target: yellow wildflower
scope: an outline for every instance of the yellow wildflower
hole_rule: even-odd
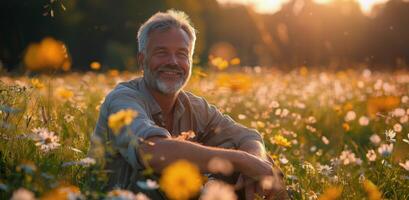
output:
[[[99,62],[95,61],[93,61],[93,63],[92,61],[90,65],[91,69],[95,70],[99,70],[101,68],[101,64]]]
[[[70,90],[64,87],[58,87],[56,90],[56,95],[61,98],[65,100],[67,100],[73,97],[74,95],[73,91]]]
[[[364,190],[366,191],[368,195],[368,199],[371,200],[381,200],[381,197],[382,195],[375,184],[369,180],[367,178],[363,183]]]
[[[121,110],[118,112],[110,115],[108,120],[108,124],[115,134],[118,133],[123,126],[129,125],[131,124],[133,120],[138,114],[137,112],[131,109],[124,109],[126,110]]]
[[[33,78],[35,79],[31,79],[31,82],[34,88],[39,89],[41,89],[45,87],[45,86],[39,79]]]
[[[340,187],[330,187],[329,189],[328,187],[318,199],[319,200],[335,200],[339,198],[340,198],[343,189]]]
[[[274,144],[284,147],[290,147],[291,145],[291,143],[284,137],[280,134],[275,135],[272,139],[271,137],[271,142]]]
[[[197,166],[185,160],[179,160],[167,166],[163,171],[160,181],[160,187],[170,199],[174,199],[181,200],[188,199],[193,197],[199,192],[203,182],[203,180],[199,170]]]

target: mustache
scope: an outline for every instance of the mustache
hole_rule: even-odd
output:
[[[156,70],[154,70],[158,72],[165,71],[169,71],[179,73],[184,73],[184,70],[179,65],[169,64],[168,65],[164,65],[160,67]]]

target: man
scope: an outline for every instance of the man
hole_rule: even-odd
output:
[[[191,75],[192,63],[196,34],[187,16],[183,12],[171,10],[164,13],[156,13],[139,28],[138,35],[139,52],[137,57],[139,64],[143,66],[144,72],[143,77],[119,84],[113,91],[108,94],[100,109],[100,114],[92,140],[91,156],[98,145],[102,144],[112,152],[106,154],[107,162],[106,168],[111,171],[108,184],[110,188],[117,187],[139,191],[143,188],[134,183],[143,178],[142,171],[149,165],[158,175],[169,164],[180,159],[185,159],[197,165],[201,172],[209,173],[208,164],[210,160],[216,157],[230,162],[234,167],[234,171],[240,174],[236,186],[243,185],[246,199],[254,199],[256,194],[269,198],[277,196],[283,198],[287,197],[282,179],[282,175],[267,158],[262,139],[256,131],[245,127],[235,122],[229,117],[222,114],[213,106],[208,104],[204,99],[182,90]],[[123,109],[132,109],[138,112],[138,115],[127,128],[122,128],[119,133],[115,133],[107,126],[109,116]],[[181,132],[193,131],[196,135],[191,141],[172,139]],[[263,190],[258,181],[263,177],[273,177],[274,186]],[[153,199],[164,198],[159,192],[145,191]],[[145,159],[143,155],[152,155],[151,159]]]

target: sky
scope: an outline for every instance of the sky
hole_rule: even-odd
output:
[[[274,13],[280,10],[283,4],[287,3],[290,0],[216,0],[220,3],[224,4],[231,3],[235,3],[248,5],[253,6],[256,11],[260,13]],[[364,14],[369,15],[373,6],[387,2],[389,0],[355,0],[360,5],[361,9]],[[314,2],[322,4],[326,4],[334,1],[336,0],[314,0]]]

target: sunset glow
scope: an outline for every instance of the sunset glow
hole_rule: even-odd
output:
[[[257,12],[262,13],[274,13],[280,10],[283,5],[288,2],[290,1],[288,0],[218,0],[219,3],[224,4],[241,4],[248,5],[254,8]],[[360,5],[361,9],[364,14],[369,15],[372,9],[375,5],[386,3],[389,0],[355,0]],[[314,2],[321,4],[327,4],[333,2],[337,0],[314,0]]]

